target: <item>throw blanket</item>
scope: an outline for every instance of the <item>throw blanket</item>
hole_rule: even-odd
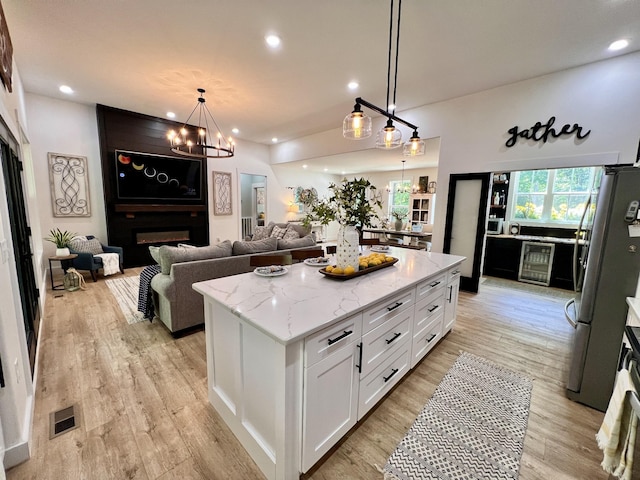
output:
[[[606,472],[624,480],[631,480],[632,476],[634,445],[638,418],[630,404],[629,395],[637,395],[629,370],[622,369],[617,373],[615,386],[602,425],[596,436],[598,446],[604,453],[604,458],[601,465]]]
[[[148,318],[151,322],[155,315],[152,296],[152,290],[150,284],[153,277],[161,272],[161,268],[160,265],[152,265],[144,268],[140,274],[138,302],[137,310],[143,313],[145,318]]]
[[[93,255],[101,258],[103,263],[103,275],[106,276],[114,274],[120,272],[119,261],[119,254],[115,253],[102,253]]]

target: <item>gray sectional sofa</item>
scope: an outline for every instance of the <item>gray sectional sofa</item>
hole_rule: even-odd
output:
[[[315,239],[303,225],[286,224],[269,224],[265,229],[269,235],[259,240],[233,242],[226,240],[216,245],[200,247],[160,246],[153,255],[160,266],[162,272],[153,277],[151,285],[156,318],[163,322],[173,335],[204,323],[203,297],[192,289],[192,284],[201,281],[249,272],[255,268],[250,265],[250,258],[254,255],[273,253],[287,253],[292,250],[316,248]],[[285,239],[269,236],[276,225],[280,228],[296,230],[300,237]]]

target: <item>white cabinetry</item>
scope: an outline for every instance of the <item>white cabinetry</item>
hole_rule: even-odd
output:
[[[413,330],[411,368],[413,368],[435,345],[443,335],[443,321],[445,310],[445,293],[447,292],[446,283],[447,275],[443,274],[433,279],[430,279],[418,285],[416,290],[418,299],[415,308]]]
[[[447,278],[446,299],[444,317],[443,336],[453,328],[456,319],[460,282],[460,271],[459,266],[455,268],[451,269],[447,272]]]
[[[409,220],[411,225],[425,224],[433,224],[435,208],[435,194],[411,194],[409,202],[410,211]]]
[[[305,358],[307,363],[304,372],[304,405],[302,457],[302,470],[306,471],[312,466],[343,436],[357,423],[358,387],[357,353],[360,349],[359,342],[361,335],[362,314],[358,314],[337,325],[332,326],[307,338],[305,342]]]

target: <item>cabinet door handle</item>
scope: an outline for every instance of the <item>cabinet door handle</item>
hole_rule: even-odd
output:
[[[449,286],[449,296],[447,300],[450,304],[452,300],[452,294],[453,286]]]
[[[435,334],[432,334],[429,338],[428,340],[427,338],[427,343],[429,343],[438,335],[434,333]]]
[[[396,332],[392,338],[391,339],[387,339],[386,342],[387,344],[391,344],[394,341],[403,334],[400,332]]]
[[[390,375],[386,377],[383,377],[383,379],[385,383],[389,381],[399,370],[400,369],[394,368],[396,369],[392,369],[392,371]]]
[[[328,340],[328,344],[331,345],[348,336],[352,334],[354,332],[352,331],[344,331],[343,334],[340,335],[334,339],[329,338]]]
[[[431,282],[430,287],[432,287],[432,288],[440,284],[441,282],[442,281],[437,281],[432,283]]]
[[[460,274],[460,270],[456,270],[452,272],[452,275],[456,275]]]
[[[403,305],[403,302],[396,302],[395,305],[391,306],[392,307],[387,307],[388,311],[391,311],[396,309],[402,305]]]
[[[4,388],[5,386],[5,382],[4,375],[2,367],[2,362],[0,357],[0,388]]]
[[[356,346],[359,350],[359,358],[358,363],[356,366],[358,370],[358,374],[362,372],[362,365],[363,351],[363,347],[362,343],[360,343]]]
[[[432,312],[438,308],[438,305],[433,305],[433,306],[427,309],[429,310],[427,311]]]

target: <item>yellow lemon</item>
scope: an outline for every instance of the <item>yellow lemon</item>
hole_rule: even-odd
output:
[[[333,271],[334,267],[330,265],[325,268],[325,271],[331,273]]]
[[[395,259],[392,257],[388,256],[384,258],[385,262],[391,262]]]
[[[349,265],[344,269],[344,274],[346,275],[350,275],[354,273],[355,273],[355,269],[353,266]]]
[[[343,274],[344,272],[343,268],[338,266],[334,267],[333,268],[332,273],[337,274]]]

